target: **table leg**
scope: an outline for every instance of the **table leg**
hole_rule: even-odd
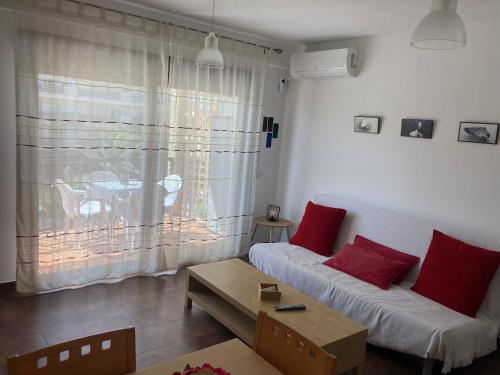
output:
[[[250,243],[251,244],[252,244],[255,237],[258,225],[259,224],[255,223],[253,231],[251,236]]]
[[[364,373],[364,366],[360,366],[353,368],[351,373],[353,374],[351,375],[363,375]]]
[[[365,364],[366,338],[365,341],[365,345],[364,347],[358,354],[357,366],[352,369],[352,375],[363,375],[365,372]]]
[[[434,360],[427,358],[425,359],[424,360],[422,372],[422,375],[432,375],[433,371]]]
[[[185,299],[185,308],[187,309],[191,309],[192,307],[192,299],[188,297],[188,292],[192,283],[192,280],[190,276],[189,272],[187,272],[186,279]]]
[[[290,231],[290,227],[286,227],[286,231],[288,239],[289,241],[291,237]]]
[[[269,237],[269,243],[273,243],[273,229],[275,228],[271,227],[270,226]]]
[[[186,296],[185,299],[185,308],[187,309],[191,309],[192,307],[192,299]]]

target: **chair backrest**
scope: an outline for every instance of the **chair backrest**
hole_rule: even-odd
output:
[[[59,179],[55,179],[55,185],[59,191],[61,195],[62,206],[67,216],[74,218],[79,215],[79,201],[77,197],[72,188],[63,181]]]
[[[25,354],[7,358],[7,375],[96,375],[120,375],[127,374],[136,370],[135,345],[135,327],[123,329],[95,335],[66,342]]]
[[[326,375],[333,375],[336,361],[336,358],[295,331],[277,320],[260,311],[258,317],[256,331],[253,344],[253,350],[274,366],[285,375],[301,375],[305,374]]]
[[[174,205],[176,201],[178,193],[182,186],[182,178],[177,175],[169,175],[162,180],[157,184],[162,185],[167,193],[164,199],[164,207],[170,207]]]
[[[179,191],[182,186],[182,179],[180,176],[176,175],[169,175],[159,182],[159,184],[163,186],[167,193],[173,193]]]

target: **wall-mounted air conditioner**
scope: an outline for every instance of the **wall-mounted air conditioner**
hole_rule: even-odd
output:
[[[344,76],[357,76],[358,50],[354,47],[349,48],[310,52],[297,54],[293,54],[291,58],[291,67],[290,69],[291,75],[294,79],[311,78],[316,78]]]

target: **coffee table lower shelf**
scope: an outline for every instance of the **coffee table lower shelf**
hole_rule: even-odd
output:
[[[190,300],[196,303],[248,345],[251,347],[256,326],[256,322],[235,307],[207,288],[206,290],[200,291],[187,291],[187,300],[186,305],[190,308]]]

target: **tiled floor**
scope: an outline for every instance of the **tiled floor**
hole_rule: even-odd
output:
[[[139,277],[127,280],[117,284],[99,285],[26,298],[15,299],[13,292],[0,292],[0,363],[4,364],[6,355],[27,352],[48,345],[99,332],[130,326],[136,326],[137,363],[140,368],[148,366],[161,361],[233,338],[232,334],[202,310],[194,305],[191,311],[183,309],[185,272],[181,272],[176,276],[168,276],[155,278]],[[418,375],[421,371],[419,359],[390,351],[368,346],[366,375]],[[500,356],[499,351],[477,361],[471,366],[451,372],[454,375],[500,375]],[[438,365],[435,373],[439,373]]]

